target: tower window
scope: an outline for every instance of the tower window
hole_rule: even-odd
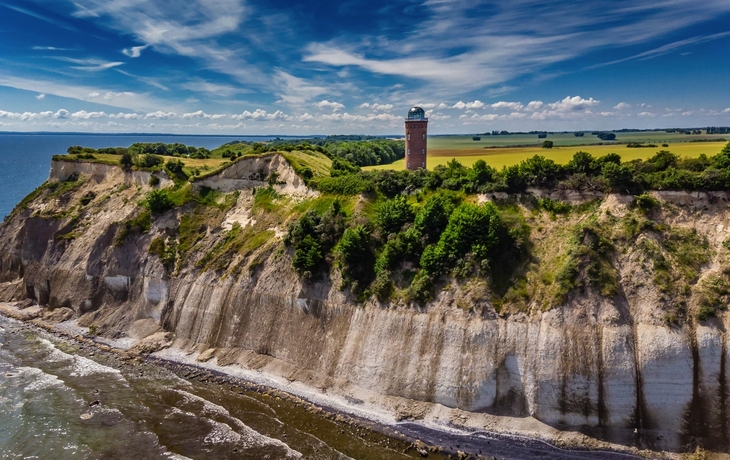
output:
[[[407,139],[408,140],[410,141],[411,139],[411,134],[409,133],[408,132]]]
[[[411,151],[411,149],[409,148],[407,153],[410,155]]]
[[[422,136],[422,140],[426,140],[426,134],[423,134]],[[409,138],[410,140],[410,137]]]
[[[425,149],[422,149],[422,154],[425,155]]]

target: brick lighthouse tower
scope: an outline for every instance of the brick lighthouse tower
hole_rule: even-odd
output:
[[[427,148],[427,126],[428,120],[423,109],[419,107],[414,107],[409,110],[405,123],[405,130],[406,138],[405,142],[406,156],[406,169],[411,170],[416,170],[420,168],[426,168]]]

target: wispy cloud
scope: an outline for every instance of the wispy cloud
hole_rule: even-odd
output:
[[[33,46],[32,48],[33,50],[44,51],[76,51],[80,49],[76,48],[66,48],[50,46]]]
[[[36,98],[37,100],[41,100],[45,99],[46,95],[47,94],[41,93],[37,95],[36,94]]]
[[[698,36],[670,43],[635,55],[620,59],[585,67],[589,69],[597,68],[616,64],[632,60],[645,60],[654,58],[671,53],[683,47],[687,46],[700,44],[719,39],[730,35],[730,32],[724,32],[710,35]],[[690,53],[681,53],[685,55]]]
[[[48,79],[21,78],[0,73],[0,85],[38,93],[49,94],[56,96],[74,99],[81,101],[92,102],[120,108],[143,111],[150,111],[157,110],[161,107],[167,107],[175,105],[148,95],[125,91],[112,91],[86,86],[67,84]]]
[[[37,19],[48,23],[64,29],[79,32],[77,28],[63,21],[56,19],[52,18],[29,9],[23,8],[13,5],[0,4],[0,6],[10,9],[17,12]]]
[[[661,39],[671,33],[730,12],[730,3],[724,0],[710,0],[699,9],[694,0],[628,0],[619,6],[610,0],[579,3],[571,2],[546,3],[539,0],[497,1],[476,0],[472,2],[446,1],[426,1],[421,12],[429,17],[410,29],[403,39],[383,39],[377,36],[361,37],[357,40],[344,36],[330,41],[309,43],[303,60],[337,67],[357,67],[372,73],[418,79],[429,84],[428,90],[440,95],[459,87],[462,91],[498,85],[522,75],[532,74],[550,65],[572,59],[594,50],[640,44]],[[719,34],[687,41],[686,45],[719,38]],[[670,44],[652,51],[656,55],[678,46]],[[473,14],[481,8],[489,8],[490,15]],[[642,53],[641,57],[652,55]]]
[[[139,58],[141,55],[142,51],[143,51],[149,47],[149,45],[144,45],[142,46],[136,46],[128,48],[124,48],[122,51],[123,54],[131,58]]]
[[[54,59],[70,63],[75,64],[72,68],[85,71],[94,72],[106,70],[118,66],[123,65],[123,62],[115,62],[92,58],[81,59],[59,56],[50,56]]]

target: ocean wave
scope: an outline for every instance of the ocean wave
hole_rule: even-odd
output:
[[[114,374],[123,379],[120,370],[100,364],[88,358],[82,356],[69,354],[60,350],[50,341],[40,337],[39,342],[48,350],[48,354],[44,358],[45,361],[50,363],[59,362],[70,362],[71,371],[70,376],[75,377],[84,377],[96,374]]]
[[[49,374],[38,368],[32,367],[19,367],[14,369],[12,373],[6,375],[17,380],[18,386],[22,386],[24,392],[35,392],[45,390],[54,387],[64,387],[65,383],[56,376],[51,374]]]
[[[286,451],[286,458],[298,459],[303,457],[301,453],[292,449],[286,443],[258,432],[245,424],[237,418],[230,415],[229,411],[223,407],[201,397],[180,389],[172,390],[184,397],[180,404],[185,408],[179,411],[187,414],[194,413],[196,408],[186,407],[191,405],[199,406],[198,411],[207,416],[213,427],[209,434],[205,437],[204,442],[211,444],[230,443],[242,445],[246,448],[273,446],[281,448]],[[228,423],[219,422],[209,417],[225,417]]]

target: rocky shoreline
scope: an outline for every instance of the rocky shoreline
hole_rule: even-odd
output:
[[[351,426],[357,432],[374,432],[403,443],[404,452],[418,453],[419,457],[473,459],[524,459],[537,457],[549,459],[597,459],[614,460],[636,458],[678,458],[678,456],[630,448],[621,450],[578,444],[578,438],[588,442],[588,437],[575,433],[568,433],[561,445],[544,439],[488,430],[468,430],[463,426],[448,424],[436,427],[414,421],[399,421],[388,423],[363,413],[352,413],[336,403],[329,404],[321,398],[313,398],[236,376],[207,363],[196,364],[148,353],[133,352],[131,347],[115,346],[114,341],[99,338],[84,332],[81,326],[65,324],[68,319],[61,311],[48,311],[36,306],[0,303],[0,314],[21,321],[25,327],[46,332],[61,340],[77,344],[81,351],[92,357],[97,353],[106,353],[117,367],[132,367],[147,363],[163,368],[187,380],[224,387],[233,392],[254,392],[287,401],[300,406],[313,414]],[[352,401],[355,405],[363,401]]]

